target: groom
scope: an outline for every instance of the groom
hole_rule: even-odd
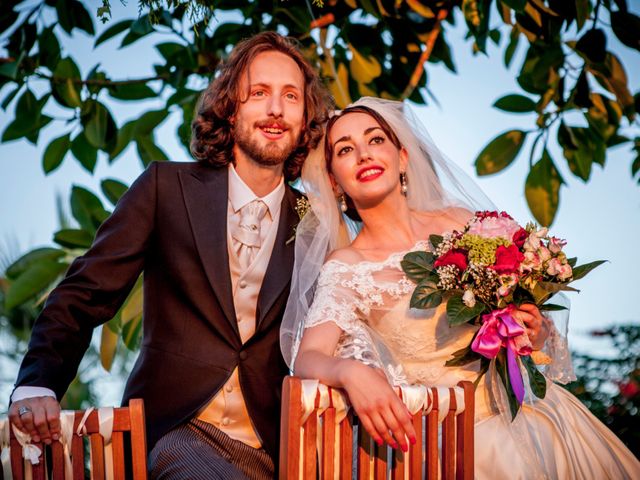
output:
[[[287,370],[278,346],[279,326],[288,294],[294,249],[288,242],[299,219],[295,209],[299,194],[285,183],[297,177],[309,149],[319,141],[330,103],[317,75],[290,40],[267,31],[238,44],[201,97],[193,125],[192,152],[198,163],[154,163],[135,181],[97,233],[92,249],[73,263],[64,281],[53,291],[35,325],[27,353],[21,366],[9,413],[14,425],[48,444],[60,437],[59,404],[91,339],[93,329],[114,316],[141,272],[144,272],[144,320],[141,352],[126,386],[123,402],[139,396],[145,403],[152,478],[273,478],[278,450],[281,381]]]

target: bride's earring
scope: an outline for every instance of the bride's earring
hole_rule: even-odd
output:
[[[400,172],[401,193],[406,197],[408,193],[407,178],[406,172]]]
[[[344,193],[342,193],[338,198],[339,207],[341,211],[341,212],[345,213],[346,212],[348,208],[345,197]]]

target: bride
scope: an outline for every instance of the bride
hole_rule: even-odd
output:
[[[407,252],[427,248],[429,235],[462,228],[475,210],[494,209],[477,187],[442,156],[420,124],[402,103],[365,97],[332,118],[328,123],[325,141],[305,163],[302,179],[311,207],[296,230],[296,263],[289,302],[282,325],[281,343],[284,356],[298,377],[317,378],[327,385],[345,389],[361,423],[376,442],[405,450],[416,438],[407,409],[391,387],[406,384],[452,386],[461,380],[476,380],[480,362],[458,367],[444,366],[453,352],[468,345],[477,328],[469,325],[449,328],[444,305],[423,311],[409,308],[409,299],[415,286],[404,274],[399,263]],[[566,327],[543,317],[534,305],[522,305],[515,316],[524,324],[534,349],[542,349],[554,360],[546,369],[548,388],[543,401],[529,393],[515,421],[511,422],[505,393],[494,367],[482,378],[476,390],[475,451],[477,478],[579,478],[610,479],[640,478],[640,465],[631,452],[572,395],[549,380],[565,383],[574,379],[566,342]]]

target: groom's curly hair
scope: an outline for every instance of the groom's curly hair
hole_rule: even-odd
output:
[[[305,83],[304,97],[305,101],[305,122],[298,144],[284,165],[284,174],[287,181],[294,180],[299,176],[302,165],[310,150],[318,144],[323,134],[323,129],[333,102],[315,70],[303,56],[294,39],[282,36],[274,32],[262,32],[241,42],[234,47],[227,61],[218,67],[218,72],[199,98],[192,126],[191,153],[198,161],[209,165],[222,166],[232,162],[234,141],[231,119],[236,113],[240,102],[244,101],[249,92],[240,92],[241,77],[245,75],[248,67],[258,54],[270,51],[281,52],[294,60],[302,72]]]

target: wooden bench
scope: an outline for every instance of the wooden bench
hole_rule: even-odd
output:
[[[70,465],[65,468],[65,455],[62,441],[55,442],[47,448],[41,443],[32,444],[42,452],[38,463],[34,464],[23,458],[23,447],[10,428],[10,443],[11,465],[14,480],[24,480],[26,470],[30,469],[33,480],[61,480],[84,479],[86,465],[90,471],[91,479],[96,480],[105,479],[107,469],[112,468],[114,479],[132,478],[138,480],[147,479],[147,463],[146,440],[143,400],[139,399],[132,399],[127,408],[113,408],[113,427],[111,437],[111,449],[105,450],[104,439],[100,433],[99,416],[98,410],[91,411],[85,418],[85,411],[71,412],[73,420],[73,431],[70,449]],[[124,455],[131,455],[130,464],[131,472],[125,475],[125,464],[129,462]],[[90,461],[85,463],[85,442],[90,453]],[[130,449],[125,449],[125,439],[130,439]],[[107,465],[105,457],[112,457],[111,466]],[[64,473],[66,468],[71,470],[71,478]],[[84,428],[77,429],[84,420]],[[47,468],[51,469],[47,478]]]
[[[280,479],[378,479],[447,480],[451,479],[472,480],[474,475],[474,388],[471,382],[460,382],[456,388],[421,387],[419,398],[424,391],[424,400],[419,409],[414,405],[413,424],[417,434],[417,441],[406,454],[399,450],[375,444],[364,429],[358,427],[358,422],[352,411],[345,412],[346,396],[339,390],[326,387],[311,380],[302,380],[296,377],[286,377],[283,387],[280,456]]]

